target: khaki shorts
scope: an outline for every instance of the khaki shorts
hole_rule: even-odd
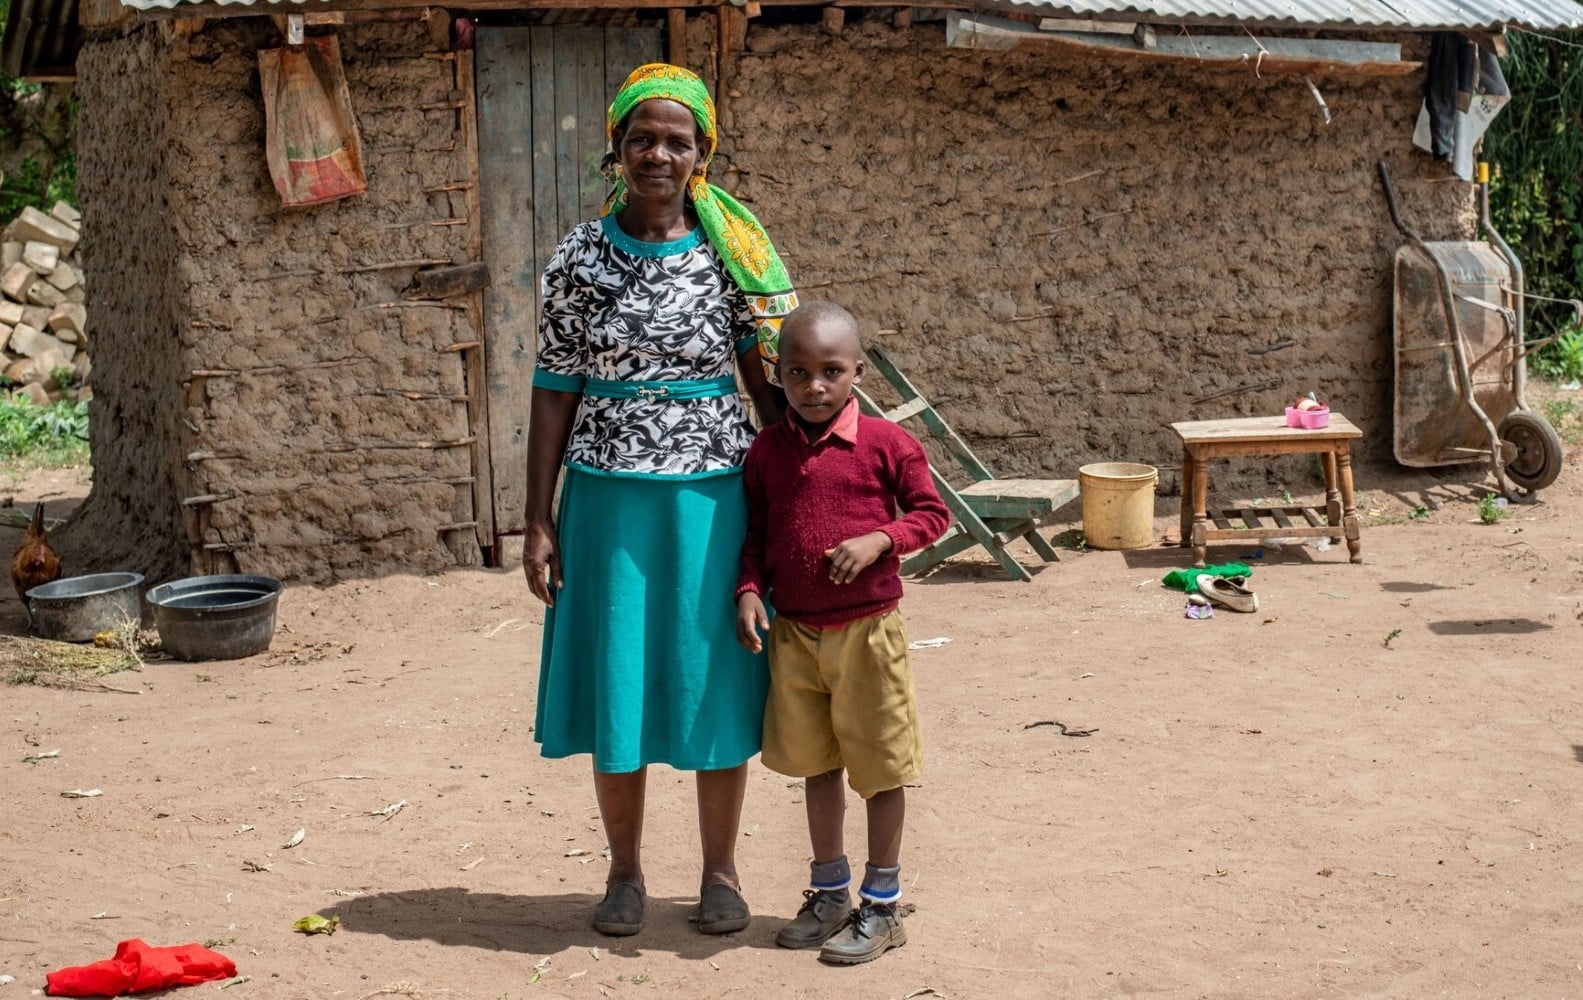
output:
[[[792,777],[811,777],[845,767],[851,787],[865,798],[906,784],[921,774],[922,745],[915,692],[904,627],[898,609],[886,614],[852,621],[840,628],[817,628],[776,617],[770,629],[768,646],[771,680],[764,722],[762,761],[768,768]]]

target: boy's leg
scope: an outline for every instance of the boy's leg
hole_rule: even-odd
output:
[[[704,866],[700,892],[699,931],[708,934],[723,934],[742,930],[748,926],[752,915],[741,895],[734,855],[746,785],[747,767],[745,763],[734,768],[696,772],[699,820]]]
[[[811,844],[816,864],[833,862],[844,856],[844,817],[846,806],[846,792],[843,769],[837,769],[805,779],[805,803]]]
[[[593,923],[595,929],[605,934],[619,936],[635,935],[642,928],[644,883],[640,855],[646,788],[646,767],[622,773],[594,772],[594,785],[611,857],[606,894],[596,910]]]
[[[901,895],[899,862],[905,813],[905,785],[920,772],[922,751],[913,681],[901,616],[895,611],[846,626],[851,649],[843,658],[852,668],[843,672],[832,693],[833,724],[854,786],[866,799],[869,857],[859,894],[862,901],[844,929],[821,948],[820,959],[839,964],[865,963],[906,942],[906,934],[896,907]]]
[[[805,806],[814,859],[810,867],[810,888],[804,892],[805,900],[796,917],[776,934],[776,943],[782,947],[797,949],[818,947],[839,930],[847,920],[851,907],[850,893],[851,871],[843,846],[845,800],[844,771],[836,769],[805,779]]]
[[[859,894],[862,903],[852,914],[843,930],[823,945],[820,954],[821,960],[839,964],[857,964],[873,960],[891,949],[906,944],[906,933],[896,908],[901,896],[899,859],[905,808],[905,788],[897,787],[873,795],[867,801],[869,856]]]
[[[897,787],[874,795],[866,801],[868,832],[868,853],[869,865],[890,868],[899,866],[905,815],[905,787]]]

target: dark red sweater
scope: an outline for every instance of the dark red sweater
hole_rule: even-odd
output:
[[[744,481],[749,511],[737,595],[750,591],[766,597],[777,613],[799,623],[815,626],[833,626],[894,610],[901,596],[900,555],[918,550],[939,538],[949,528],[950,515],[933,484],[924,448],[902,428],[881,419],[846,412],[811,445],[789,412],[786,418],[758,434],[746,457]],[[830,562],[823,553],[848,539],[878,530],[890,536],[893,547],[849,584],[836,585],[829,578]]]

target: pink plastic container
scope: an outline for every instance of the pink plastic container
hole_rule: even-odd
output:
[[[1300,410],[1295,407],[1285,407],[1286,424],[1288,427],[1308,429],[1320,429],[1328,427],[1330,411],[1327,407],[1322,406],[1316,409]]]

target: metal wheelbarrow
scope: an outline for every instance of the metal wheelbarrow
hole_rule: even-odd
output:
[[[1526,357],[1556,339],[1524,340],[1524,298],[1522,266],[1517,256],[1490,223],[1487,164],[1479,164],[1479,197],[1481,228],[1490,241],[1425,242],[1402,219],[1386,162],[1377,163],[1394,224],[1410,242],[1395,253],[1393,327],[1395,365],[1393,443],[1396,461],[1413,468],[1487,462],[1503,496],[1512,501],[1530,501],[1559,477],[1565,452],[1555,429],[1525,402]],[[1583,320],[1583,302],[1562,300],[1573,307]]]

